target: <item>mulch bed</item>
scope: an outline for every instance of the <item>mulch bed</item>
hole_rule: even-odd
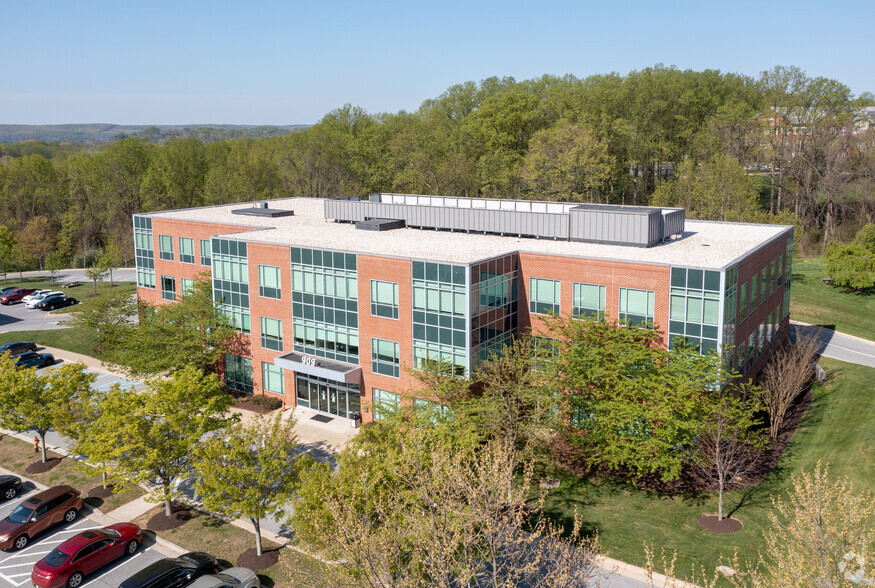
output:
[[[192,514],[189,510],[185,509],[173,510],[169,517],[165,515],[163,511],[151,517],[147,524],[148,529],[155,531],[167,531],[182,526],[191,520]]]
[[[718,515],[705,515],[698,519],[699,525],[704,529],[713,533],[722,534],[734,533],[742,529],[743,525],[738,519],[728,517],[724,517],[723,520],[718,520]]]
[[[111,485],[105,488],[101,485],[90,489],[87,494],[88,498],[108,498],[114,494],[114,489]]]
[[[235,403],[235,407],[242,410],[245,410],[259,414],[267,414],[273,412],[273,410],[260,405],[242,400],[238,400]]]
[[[256,555],[256,548],[253,547],[242,553],[238,558],[236,564],[239,567],[244,567],[256,571],[262,570],[270,567],[276,564],[279,558],[279,548],[269,549],[263,549],[263,553],[260,557]]]
[[[27,466],[26,473],[32,474],[36,474],[48,472],[59,464],[63,458],[48,458],[46,462],[36,461]]]

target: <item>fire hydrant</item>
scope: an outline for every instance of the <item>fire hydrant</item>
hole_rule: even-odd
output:
[[[36,436],[34,436],[33,441],[34,452],[39,452],[39,438]]]

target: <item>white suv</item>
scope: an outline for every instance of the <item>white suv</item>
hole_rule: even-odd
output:
[[[28,309],[35,309],[37,304],[47,298],[51,296],[64,297],[66,293],[55,291],[46,291],[46,293],[38,296],[34,296],[29,299],[25,304]]]
[[[36,290],[30,294],[23,297],[21,301],[26,304],[27,303],[34,298],[43,296],[52,292],[52,290],[42,289],[44,290]]]

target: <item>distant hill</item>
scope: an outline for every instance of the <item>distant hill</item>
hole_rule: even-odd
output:
[[[196,137],[206,142],[243,137],[262,137],[288,134],[296,130],[307,128],[311,125],[250,126],[243,125],[122,125],[95,123],[91,124],[37,125],[18,125],[0,124],[0,143],[14,143],[32,140],[55,142],[106,143],[127,136],[142,137],[155,142],[159,142],[172,137]]]

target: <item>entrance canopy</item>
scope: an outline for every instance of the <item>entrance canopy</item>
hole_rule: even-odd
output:
[[[295,352],[292,352],[278,356],[274,360],[274,365],[298,373],[302,373],[335,381],[353,384],[360,384],[362,380],[361,367],[358,366],[302,354]]]

